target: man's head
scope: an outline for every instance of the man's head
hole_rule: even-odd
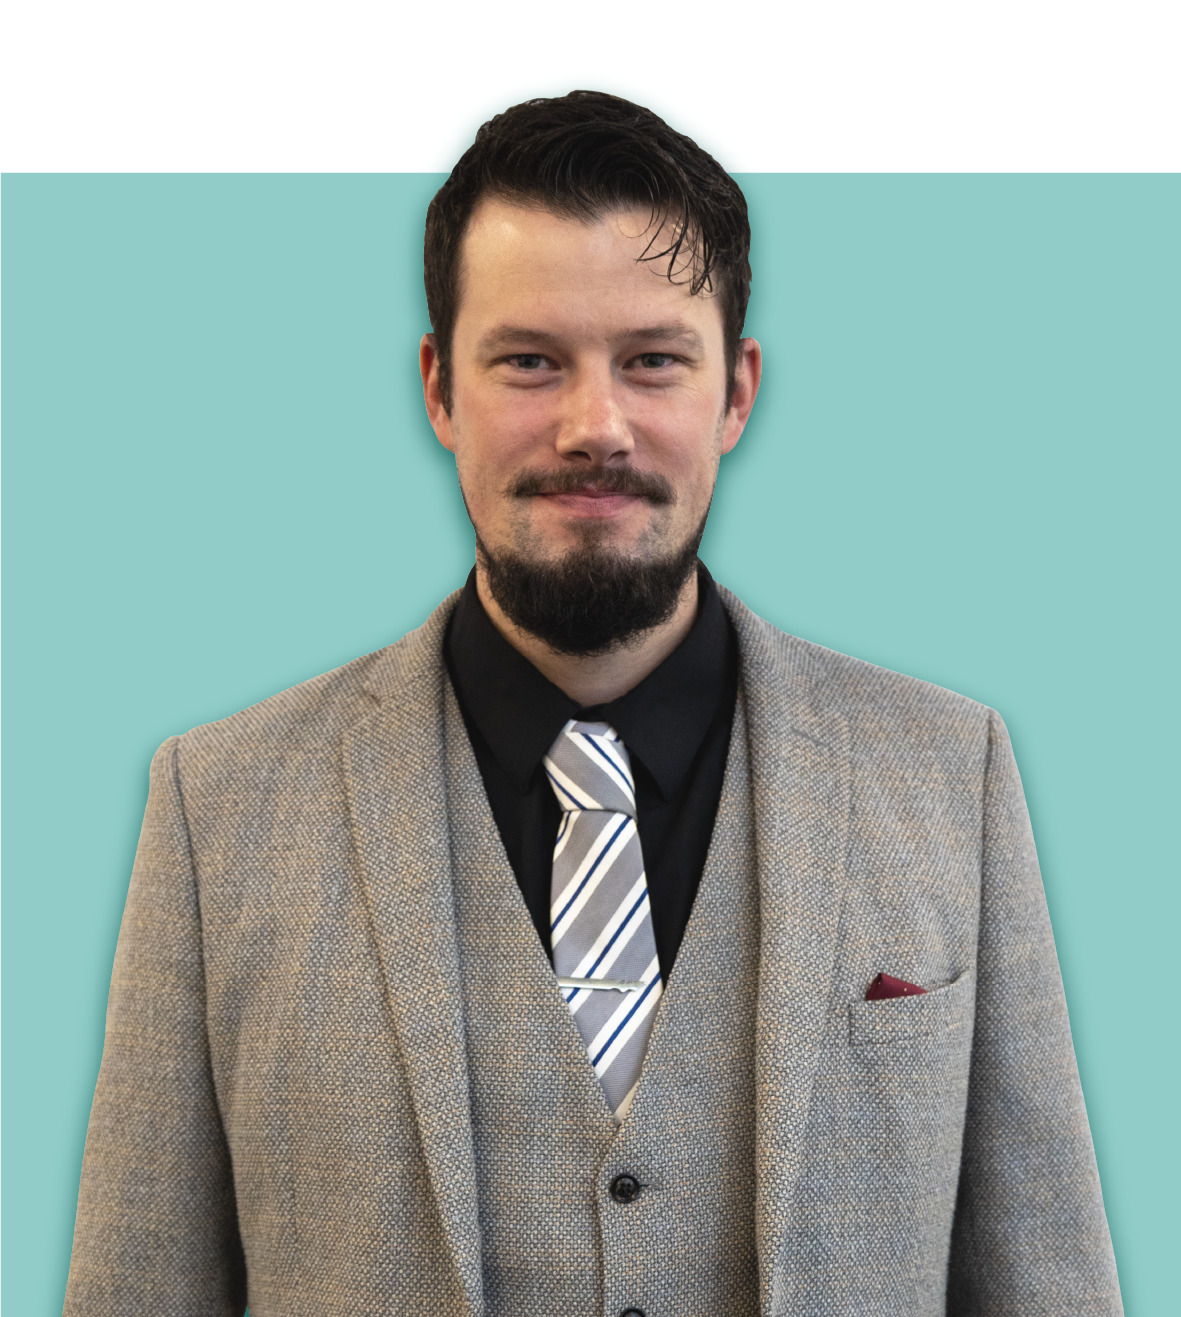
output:
[[[670,617],[694,565],[720,457],[737,443],[758,387],[759,347],[740,337],[749,289],[749,231],[743,194],[712,158],[647,110],[602,93],[580,92],[516,107],[485,124],[428,211],[425,264],[428,304],[434,333],[423,340],[421,359],[428,412],[440,440],[456,454],[461,488],[477,534],[480,570],[493,597],[509,618],[559,652],[590,654],[624,643]]]

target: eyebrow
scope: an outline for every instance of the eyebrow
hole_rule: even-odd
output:
[[[496,352],[513,348],[540,347],[560,344],[561,336],[545,331],[521,326],[502,325],[488,332],[479,342],[481,352]],[[657,343],[682,346],[687,349],[701,351],[703,344],[700,334],[686,325],[672,324],[640,327],[615,336],[617,341],[631,343]]]

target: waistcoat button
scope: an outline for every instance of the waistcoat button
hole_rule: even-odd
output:
[[[622,1174],[615,1177],[609,1185],[609,1191],[612,1198],[618,1203],[630,1203],[638,1197],[642,1186],[632,1175]],[[638,1313],[640,1317],[644,1316],[637,1310],[628,1310],[628,1313]],[[627,1317],[627,1312],[622,1316]]]
[[[622,1313],[620,1317],[645,1317],[643,1311],[637,1308],[629,1308]]]

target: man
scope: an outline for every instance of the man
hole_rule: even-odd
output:
[[[112,982],[106,1047],[89,1130],[66,1312],[74,1314],[387,1314],[906,1314],[1118,1314],[1120,1298],[1028,818],[1003,724],[974,702],[782,635],[714,583],[696,556],[721,457],[737,443],[759,389],[760,348],[741,334],[749,283],[747,215],[740,191],[713,160],[646,110],[604,94],[576,93],[516,107],[486,124],[429,209],[425,267],[432,329],[420,348],[425,401],[438,438],[453,452],[479,550],[468,585],[399,643],[228,719],[167,742],[158,754]]]

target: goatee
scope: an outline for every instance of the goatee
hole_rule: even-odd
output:
[[[636,561],[596,544],[585,544],[555,562],[535,562],[506,550],[493,555],[477,536],[477,549],[493,599],[516,626],[540,639],[556,653],[573,656],[594,656],[619,648],[672,618],[686,581],[697,565],[697,552],[705,527],[704,517],[695,535],[674,554],[658,560]]]

